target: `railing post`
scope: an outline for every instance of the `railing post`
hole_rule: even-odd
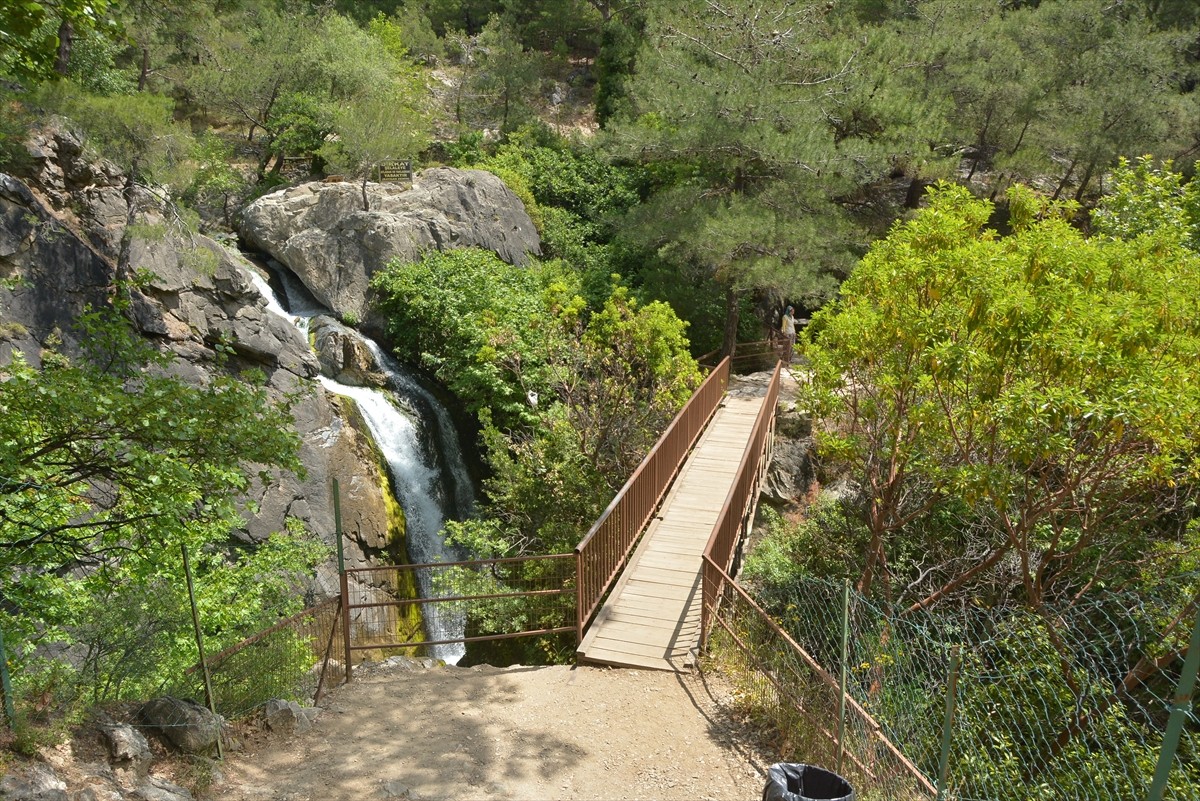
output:
[[[950,750],[951,749],[953,724],[956,708],[956,691],[961,660],[961,647],[956,646],[952,652],[945,708],[937,787],[937,801],[941,801],[944,797],[948,775]]]
[[[338,479],[334,478],[332,482],[332,488],[334,512],[335,536],[337,548],[341,605],[343,624],[344,646],[344,668],[345,682],[349,683],[352,677],[351,654],[351,630],[350,601],[347,575],[344,560],[343,534],[340,504],[340,485]]]
[[[576,569],[576,623],[577,645],[581,645],[583,637],[583,628],[584,600],[586,593],[584,591],[584,561],[581,552],[575,551]]]
[[[848,579],[844,579],[843,596],[842,633],[841,665],[838,730],[837,738],[838,744],[837,766],[836,771],[842,774],[842,766],[845,749],[844,737],[845,733],[846,700],[848,680],[849,609],[850,605],[850,584]]]
[[[201,666],[206,700],[209,711],[215,716],[217,715],[214,696],[212,690],[211,677],[204,650],[202,633],[195,596],[193,580],[186,543],[181,543],[181,551],[187,591],[189,599],[199,660]],[[217,759],[223,759],[222,735],[218,732],[216,743]]]
[[[1160,753],[1148,797],[1148,801],[1162,801],[1172,765],[1179,744],[1184,721],[1191,712],[1193,695],[1198,671],[1200,671],[1200,612],[1197,612],[1188,648],[1176,693],[1173,699]]]

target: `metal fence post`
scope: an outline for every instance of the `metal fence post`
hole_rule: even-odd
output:
[[[952,731],[956,707],[956,694],[961,658],[961,646],[956,646],[952,652],[946,700],[937,786],[937,800],[941,801],[944,796],[948,774],[950,750],[952,741]]]
[[[344,644],[344,672],[346,684],[351,681],[351,650],[350,617],[348,580],[344,560],[343,531],[340,504],[340,485],[337,478],[333,478],[332,483],[335,530],[335,537],[337,548]]]
[[[844,579],[843,598],[842,633],[841,671],[838,730],[837,738],[838,750],[836,771],[842,774],[842,766],[845,749],[844,737],[845,733],[846,698],[848,681],[848,652],[849,630],[850,584],[848,579]]]
[[[10,730],[15,724],[15,714],[12,687],[8,668],[6,651],[4,645],[3,632],[0,628],[0,691],[3,695],[5,716]]]
[[[1178,686],[1170,708],[1170,714],[1163,739],[1163,743],[1148,796],[1148,801],[1162,801],[1171,769],[1179,744],[1184,722],[1190,711],[1198,670],[1200,670],[1200,613],[1197,613]]]
[[[193,580],[186,543],[181,543],[181,549],[187,589],[193,622],[196,644],[204,682],[205,696],[208,708],[213,715],[217,715],[212,689],[210,673],[204,650],[201,626],[195,596]],[[223,758],[223,748],[219,731],[216,742],[218,760]]]

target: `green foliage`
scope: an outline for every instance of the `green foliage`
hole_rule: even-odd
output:
[[[464,71],[458,88],[456,104],[456,118],[459,123],[477,127],[495,127],[502,133],[509,133],[532,119],[533,113],[529,100],[537,91],[541,78],[541,57],[536,52],[526,51],[508,19],[494,15],[476,38],[466,43]]]
[[[855,87],[877,83],[867,60],[858,61],[854,44],[836,37],[824,3],[779,1],[751,6],[722,2],[718,8],[669,4],[652,9],[623,114],[605,123],[617,155],[655,165],[662,186],[625,221],[621,235],[684,272],[694,272],[718,284],[727,295],[723,345],[731,349],[738,328],[741,294],[772,293],[815,306],[830,296],[849,262],[853,245],[861,236],[835,198],[891,171],[886,148],[873,128],[837,130],[829,122],[855,116],[838,101],[855,96]],[[828,106],[820,115],[811,110]]]
[[[190,183],[181,195],[181,200],[204,214],[219,210],[226,224],[231,224],[232,205],[249,191],[248,181],[242,173],[232,166],[233,150],[229,144],[210,132],[196,139],[193,154],[195,170]]]
[[[596,59],[596,93],[595,98],[597,123],[602,127],[614,116],[627,91],[627,83],[634,70],[635,60],[644,21],[641,15],[634,13],[628,18],[612,18],[603,24],[599,52]]]
[[[1185,183],[1181,175],[1172,171],[1170,161],[1158,169],[1150,156],[1143,156],[1134,166],[1122,157],[1111,177],[1110,188],[1093,213],[1091,219],[1097,233],[1121,239],[1132,239],[1143,235],[1178,236],[1182,245],[1196,252],[1200,252],[1200,186],[1195,179]]]
[[[638,203],[646,180],[645,171],[637,167],[606,164],[596,151],[570,144],[539,127],[529,126],[517,131],[491,152],[484,152],[478,136],[464,135],[454,147],[448,149],[454,165],[485,169],[499,176],[521,199],[542,236],[543,250],[546,257],[561,259],[579,273],[584,295],[591,307],[600,307],[608,293],[610,277],[614,271],[610,243],[615,234],[619,218]]]
[[[411,4],[400,8],[390,17],[379,14],[367,25],[367,32],[380,43],[393,59],[399,62],[410,58],[425,65],[436,65],[445,55],[445,48],[434,32],[428,17],[419,5]]]
[[[526,0],[502,0],[506,18],[510,19],[524,46],[544,52],[555,50],[572,52],[583,58],[594,57],[598,47],[598,41],[602,18],[594,4],[583,0],[539,0],[533,3]]]
[[[8,89],[0,83],[0,169],[7,172],[19,174],[32,165],[32,159],[24,143],[25,138],[32,124],[34,116],[24,103],[24,95]]]
[[[75,36],[84,37],[90,32],[106,28],[109,24],[106,16],[110,3],[106,0],[24,0],[20,2],[5,3],[0,8],[0,75],[10,75],[21,79],[40,80],[54,76],[59,46],[59,31],[61,26],[68,25]]]
[[[17,356],[3,370],[0,395],[0,576],[5,588],[4,630],[20,694],[61,692],[65,701],[85,690],[92,701],[147,693],[195,660],[180,561],[180,546],[188,547],[194,560],[202,619],[214,645],[226,644],[297,603],[294,583],[317,562],[321,550],[297,536],[280,537],[252,552],[227,552],[220,547],[241,523],[240,501],[256,480],[268,482],[270,469],[300,470],[288,406],[271,403],[264,388],[230,376],[217,376],[200,388],[167,376],[170,361],[134,333],[117,313],[102,309],[84,314],[79,323],[84,352],[78,359],[47,351],[40,371]],[[70,653],[80,672],[66,676],[47,655]]]
[[[189,131],[173,120],[173,102],[168,98],[147,93],[108,96],[92,95],[66,80],[43,86],[37,101],[49,110],[67,116],[83,135],[84,143],[99,155],[112,161],[136,182],[186,186],[189,175],[193,141]]]
[[[1130,565],[1159,537],[1186,552],[1193,547],[1172,520],[1189,508],[1197,475],[1195,432],[1200,421],[1200,392],[1187,376],[1200,348],[1200,321],[1190,288],[1200,277],[1200,258],[1180,246],[1178,231],[1153,230],[1135,240],[1086,239],[1063,219],[1073,210],[1040,201],[1022,187],[1009,192],[1014,235],[1001,239],[984,227],[992,207],[961,189],[943,186],[932,197],[930,207],[877,243],[848,281],[837,304],[814,316],[805,350],[814,368],[809,403],[827,423],[819,439],[826,457],[846,463],[863,492],[862,517],[872,535],[859,583],[867,590],[877,577],[887,585],[896,570],[920,572],[907,602],[930,605],[953,593],[974,592],[993,599],[1015,589],[1034,607],[1050,596],[1072,595],[1102,582],[1126,580]],[[958,536],[938,545],[922,543],[924,566],[896,564],[904,532],[951,500],[966,509]]]
[[[418,81],[412,80],[406,85],[396,82],[390,92],[376,92],[356,102],[344,105],[333,114],[338,137],[320,148],[319,154],[332,165],[362,179],[362,197],[364,211],[369,208],[366,184],[373,170],[386,160],[414,158],[428,144],[429,122]]]
[[[866,532],[861,522],[838,500],[823,496],[805,510],[803,519],[791,522],[768,508],[761,512],[766,529],[764,538],[747,557],[742,578],[747,585],[755,587],[759,597],[770,600],[774,591],[788,587],[804,576],[827,578],[853,578],[849,569],[856,564],[867,541]]]
[[[585,305],[570,274],[554,263],[515,269],[486,252],[461,250],[427,255],[419,264],[393,264],[375,280],[393,341],[401,343],[399,355],[429,367],[482,420],[484,443],[494,475],[487,483],[491,519],[452,525],[453,537],[477,554],[542,553],[570,550],[700,380],[698,370],[688,354],[684,325],[664,303],[636,304],[625,288],[613,287],[603,307],[584,321]]]
[[[137,88],[136,75],[128,69],[121,68],[117,63],[127,45],[118,39],[112,39],[98,31],[93,31],[75,41],[72,48],[67,76],[87,92],[104,96],[133,93]]]
[[[393,263],[373,281],[382,295],[381,308],[388,318],[388,329],[402,359],[419,362],[440,380],[474,412],[489,408],[497,423],[506,426],[517,424],[527,413],[526,389],[545,391],[544,356],[558,326],[543,297],[570,292],[563,275],[553,269],[517,268],[507,264],[488,251],[462,249],[428,254],[419,262],[411,264]]]

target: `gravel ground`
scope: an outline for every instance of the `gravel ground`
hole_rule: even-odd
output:
[[[359,670],[354,682],[329,695],[312,731],[287,739],[250,740],[245,750],[228,758],[216,795],[234,801],[365,801],[372,799],[596,800],[621,799],[676,799],[724,801],[760,798],[769,760],[721,709],[725,691],[700,677],[648,671],[558,666],[551,667],[388,669],[377,666]]]

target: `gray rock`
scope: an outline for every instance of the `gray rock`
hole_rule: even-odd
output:
[[[78,224],[86,233],[90,245],[106,258],[115,259],[119,250],[129,212],[129,205],[126,178],[116,166],[108,162],[92,160],[86,157],[79,139],[58,120],[31,134],[28,146],[34,161],[33,179],[58,213]]]
[[[525,265],[529,254],[541,253],[537,231],[519,199],[495,176],[484,171],[435,168],[420,172],[411,190],[392,184],[367,184],[369,210],[363,210],[360,185],[347,183],[308,183],[262,197],[247,207],[240,230],[247,241],[289,267],[308,287],[317,300],[341,316],[367,320],[370,277],[394,258],[414,262],[426,251],[470,247],[488,248],[510,264]]]
[[[249,515],[241,539],[255,543],[284,528],[287,516],[294,517],[333,543],[331,477],[341,479],[348,561],[365,564],[371,543],[386,541],[388,517],[380,469],[361,423],[351,419],[351,407],[310,380],[320,368],[304,336],[285,320],[272,313],[247,273],[254,268],[236,253],[207,238],[178,230],[152,204],[129,211],[133,226],[124,225],[121,244],[106,251],[92,243],[93,236],[65,224],[54,202],[70,208],[75,181],[114,175],[110,167],[61,166],[59,153],[76,154],[78,143],[62,132],[43,136],[33,145],[41,160],[33,189],[13,176],[0,174],[0,277],[19,279],[15,288],[0,287],[0,364],[7,363],[18,350],[37,366],[44,344],[60,334],[69,353],[79,350],[75,322],[85,306],[107,304],[114,281],[138,268],[154,272],[155,280],[131,298],[131,316],[138,330],[178,356],[170,369],[175,376],[201,385],[208,382],[216,369],[214,344],[229,343],[234,355],[227,365],[234,371],[254,367],[264,372],[273,396],[301,393],[292,413],[302,440],[300,456],[306,476],[279,475],[267,486],[254,485],[247,499],[259,503],[259,512]],[[321,595],[337,594],[336,574],[328,564],[319,571],[315,590]]]
[[[49,766],[34,764],[22,770],[11,773],[0,779],[0,799],[7,801],[68,801],[67,786],[54,772]]]
[[[273,699],[267,702],[265,709],[265,715],[267,726],[271,731],[288,736],[304,733],[312,729],[312,719],[300,705],[293,701],[278,699]]]
[[[93,785],[76,791],[71,794],[71,801],[125,801],[120,791],[110,788]]]
[[[223,719],[194,701],[163,696],[149,701],[140,708],[139,716],[147,727],[157,731],[166,741],[184,753],[193,754],[206,754],[215,752],[224,723]]]
[[[108,752],[110,761],[116,770],[130,774],[140,780],[146,777],[153,759],[149,744],[145,737],[133,727],[126,724],[117,724],[101,728],[101,735]]]
[[[193,794],[187,789],[155,776],[150,776],[147,782],[132,792],[129,796],[130,801],[193,801]]]
[[[362,339],[351,329],[329,316],[321,314],[310,322],[309,330],[322,374],[345,384],[353,386],[383,386],[387,378],[379,369],[374,357]]]

